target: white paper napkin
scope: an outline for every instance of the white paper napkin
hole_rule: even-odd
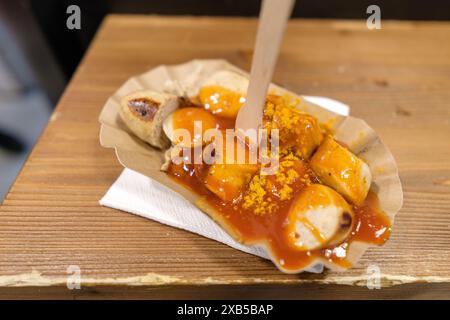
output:
[[[209,217],[195,206],[170,189],[146,176],[129,169],[125,168],[119,177],[110,188],[105,195],[100,201],[101,205],[132,213],[174,227],[186,230],[223,243],[236,249],[264,258],[269,259],[268,255],[262,248],[254,246],[246,246],[236,241]],[[334,112],[345,116],[349,114],[349,107],[341,102],[327,98],[319,97],[303,96],[307,100]],[[308,272],[321,273],[323,270],[323,266],[319,264],[307,270]]]

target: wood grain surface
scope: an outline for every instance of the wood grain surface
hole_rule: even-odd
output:
[[[222,58],[249,71],[257,20],[240,18],[180,18],[170,17],[114,15],[107,17],[60,101],[45,130],[0,208],[0,297],[59,297],[178,298],[183,297],[326,298],[395,298],[450,297],[450,23],[383,22],[383,30],[368,31],[364,21],[292,20],[288,26],[274,78],[276,83],[301,94],[327,96],[349,104],[353,115],[365,119],[379,134],[397,160],[405,193],[404,206],[397,216],[391,239],[384,247],[369,249],[355,268],[345,273],[287,275],[279,272],[271,262],[243,253],[208,239],[123,212],[99,206],[98,202],[122,170],[112,150],[101,148],[98,141],[99,125],[97,118],[106,99],[128,78],[161,64],[176,64],[197,58]],[[367,276],[366,267],[377,264],[383,276],[381,291],[365,288]],[[67,269],[72,264],[81,268],[82,290],[66,289]]]

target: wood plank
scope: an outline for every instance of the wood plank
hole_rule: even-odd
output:
[[[349,103],[353,115],[363,118],[378,132],[397,160],[405,193],[405,203],[397,217],[391,240],[383,247],[370,249],[361,260],[359,266],[345,273],[286,275],[281,273],[269,262],[196,235],[122,212],[98,206],[98,201],[122,170],[112,150],[100,148],[98,140],[99,126],[97,119],[104,102],[126,79],[161,64],[175,64],[198,58],[223,58],[244,69],[249,70],[257,20],[244,18],[190,18],[114,15],[107,17],[60,101],[47,127],[0,208],[0,295],[38,295],[32,286],[39,286],[41,292],[69,297],[76,295],[93,298],[95,292],[118,297],[112,288],[131,286],[126,292],[131,296],[150,296],[145,289],[157,287],[155,297],[189,297],[195,289],[208,287],[204,292],[223,292],[226,283],[253,293],[270,288],[262,297],[276,297],[278,292],[300,298],[302,289],[315,290],[310,296],[341,297],[341,292],[372,297],[450,297],[446,286],[450,281],[450,44],[450,23],[400,22],[383,22],[383,30],[368,31],[364,21],[308,20],[292,20],[288,26],[274,81],[298,93],[331,97]],[[378,265],[383,275],[383,285],[408,284],[384,290],[365,290],[366,268],[373,264]],[[80,292],[69,292],[64,287],[68,265],[78,265],[88,286]],[[136,281],[145,286],[141,288],[135,287]],[[284,289],[287,284],[297,285]],[[13,285],[24,287],[11,289]]]

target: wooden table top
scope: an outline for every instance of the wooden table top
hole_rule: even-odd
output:
[[[450,23],[400,22],[383,22],[382,30],[368,30],[364,21],[306,20],[290,20],[274,78],[275,82],[297,93],[330,97],[350,104],[352,115],[365,119],[379,134],[396,158],[405,193],[404,206],[397,216],[391,239],[384,247],[369,249],[355,268],[345,273],[336,273],[288,275],[280,273],[271,262],[243,253],[211,240],[120,211],[102,207],[97,203],[122,170],[112,150],[100,147],[98,115],[106,99],[128,78],[161,64],[177,64],[197,58],[222,58],[249,71],[257,20],[244,18],[210,18],[113,15],[106,18],[87,53],[61,99],[45,130],[0,208],[0,297],[81,297],[164,298],[197,297],[310,298],[393,297],[397,298],[450,297]],[[383,290],[366,289],[367,268],[376,264],[381,270]],[[82,282],[80,291],[66,289],[67,270],[70,265],[80,266]]]

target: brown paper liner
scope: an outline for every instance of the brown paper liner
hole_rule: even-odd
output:
[[[161,65],[145,73],[129,79],[109,98],[103,108],[99,118],[101,123],[100,142],[103,147],[114,148],[119,161],[123,166],[152,178],[173,190],[205,212],[238,241],[240,240],[216,211],[198,196],[169,178],[160,168],[164,161],[164,151],[155,149],[132,134],[121,120],[119,114],[119,102],[122,97],[132,92],[144,89],[150,89],[156,91],[165,91],[168,81],[174,81],[189,89],[187,94],[195,95],[203,80],[217,71],[222,70],[233,71],[248,77],[247,73],[223,60],[193,60],[184,64],[169,66]],[[368,126],[365,121],[350,116],[346,117],[341,116],[312,103],[302,100],[301,109],[317,117],[321,123],[331,124],[336,139],[346,144],[356,155],[364,160],[370,167],[373,179],[371,190],[377,194],[381,208],[387,215],[393,224],[395,214],[400,210],[403,200],[402,188],[395,160],[389,150],[381,141],[374,130]],[[320,263],[333,270],[342,271],[340,267],[324,259],[318,259],[301,269],[292,271],[283,269],[264,243],[260,243],[280,270],[290,273],[297,273]],[[349,246],[347,253],[347,259],[353,266],[371,244],[361,242],[353,241]],[[271,85],[270,91],[281,95],[286,93],[294,97],[301,97],[277,85]]]

